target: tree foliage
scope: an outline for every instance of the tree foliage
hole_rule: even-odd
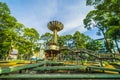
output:
[[[89,12],[84,20],[85,28],[90,29],[93,27],[97,27],[99,29],[99,33],[102,33],[105,39],[106,49],[111,52],[111,49],[109,45],[108,38],[111,34],[108,34],[109,32],[108,30],[113,29],[112,27],[116,28],[114,27],[116,26],[120,26],[120,4],[119,6],[120,2],[119,0],[86,0],[86,4],[90,6],[94,6],[94,10],[93,10]],[[113,32],[116,32],[114,29]],[[107,35],[106,32],[107,32],[108,32]],[[114,37],[116,35],[115,33]],[[112,37],[111,39],[113,39]]]
[[[0,49],[1,47],[0,52],[0,59],[4,59],[7,58],[5,59],[9,58],[6,56],[10,56],[7,54],[10,54],[12,48],[14,45],[14,48],[18,49],[19,53],[19,55],[27,53],[30,51],[32,51],[28,48],[31,47],[32,50],[34,43],[35,44],[37,44],[37,42],[39,39],[39,33],[33,28],[25,28],[25,26],[17,21],[15,17],[13,17],[10,13],[9,7],[5,4],[7,3],[4,3],[0,2]]]
[[[61,47],[65,45],[65,36],[59,36],[58,39],[58,45]]]
[[[119,44],[118,46],[118,41],[120,38],[120,26],[115,26],[110,28],[109,28],[106,33],[107,35],[108,33],[108,37],[115,41],[115,44],[120,54]]]
[[[53,41],[53,34],[46,32],[45,34],[41,35],[41,40],[44,40],[46,44],[47,43],[52,43]]]
[[[100,51],[100,50],[102,47],[102,43],[101,42],[97,40],[92,40],[91,38],[91,42],[90,40],[86,45],[86,48],[90,50],[96,51]]]

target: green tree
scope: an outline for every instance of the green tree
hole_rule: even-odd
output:
[[[120,38],[120,26],[115,26],[113,27],[112,27],[108,29],[106,35],[107,33],[109,37],[113,39],[111,40],[114,40],[119,53],[120,53],[120,49],[118,45],[118,42],[117,42]]]
[[[12,40],[16,39],[17,35],[15,31],[14,32],[15,25],[17,21],[14,17],[10,15],[10,11],[8,7],[5,3],[0,2],[0,49],[1,47],[0,51],[0,55],[3,55],[0,57],[5,58],[10,51],[11,49],[12,44]]]
[[[61,47],[65,45],[65,36],[59,36],[58,39],[58,45]]]
[[[106,49],[111,52],[109,44],[107,40],[108,40],[107,38],[108,36],[106,35],[106,31],[111,27],[114,25],[114,26],[117,25],[118,25],[120,18],[119,19],[120,15],[120,12],[119,14],[120,8],[119,10],[120,5],[118,4],[120,4],[119,0],[88,0],[86,1],[87,5],[94,6],[95,10],[89,12],[85,19],[84,20],[85,27],[89,29],[92,27],[96,27],[98,28],[100,32],[98,33],[102,32],[103,35],[105,39],[106,45]]]
[[[89,12],[84,20],[85,29],[86,27],[89,31],[91,28],[97,27],[95,28],[98,28],[98,30],[97,34],[101,35],[99,34],[102,33],[104,37],[106,44],[106,49],[111,52],[111,51],[109,47],[108,40],[107,42],[107,37],[105,33],[107,29],[105,22],[106,20],[105,21],[105,16],[104,16],[102,11],[98,10],[94,10]]]
[[[8,59],[8,57],[11,51],[13,46],[15,46],[13,47],[19,50],[19,54],[22,55],[27,55],[27,53],[31,53],[29,52],[33,50],[31,49],[35,50],[37,46],[38,42],[37,42],[39,39],[39,33],[33,28],[25,28],[25,26],[17,21],[12,15],[11,17],[10,11],[8,7],[5,3],[0,2],[0,49],[1,47],[0,52],[0,58],[2,59],[6,59],[4,58]]]
[[[93,40],[91,38],[91,42],[90,40],[86,45],[86,49],[92,50],[95,51],[99,51],[101,49],[102,45],[103,44],[99,41]]]
[[[32,54],[33,54],[33,50],[35,50],[33,48],[35,44],[36,44],[40,37],[39,38],[39,33],[33,28],[25,28],[24,31],[24,35],[23,36],[27,44],[27,50],[28,58],[29,60]]]
[[[53,39],[53,34],[47,32],[41,36],[41,40],[44,40],[46,42],[44,43],[49,43],[53,42],[52,37]]]
[[[66,35],[65,36],[65,42],[68,47],[72,47],[73,38],[72,35],[68,34]]]
[[[73,42],[75,46],[77,49],[81,48],[83,48],[81,49],[86,48],[86,44],[89,40],[90,38],[87,36],[86,36],[78,31],[76,31],[73,36]]]

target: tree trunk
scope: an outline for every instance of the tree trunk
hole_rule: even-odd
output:
[[[8,52],[8,56],[7,54],[6,59],[7,61],[11,53],[12,49],[11,45],[10,48]]]
[[[118,51],[120,55],[120,50],[116,39],[115,38],[115,43]]]
[[[112,53],[111,49],[110,48],[109,43],[105,34],[103,30],[101,30],[104,37],[106,46],[105,45],[106,49],[107,50]]]

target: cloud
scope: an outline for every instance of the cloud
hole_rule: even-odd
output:
[[[86,31],[86,29],[85,29],[83,24],[83,20],[86,16],[88,12],[92,9],[94,9],[92,7],[88,7],[85,5],[85,1],[83,0],[82,1],[80,0],[78,2],[74,3],[74,6],[73,4],[71,5],[64,6],[65,8],[64,7],[65,10],[61,12],[61,14],[65,14],[61,17],[65,20],[63,21],[64,25],[64,29],[60,32],[59,33],[60,35],[67,34],[72,34],[76,31],[80,31],[82,33]]]
[[[86,7],[85,2],[85,0],[9,0],[5,0],[5,2],[7,2],[10,7],[10,8],[12,15],[16,17],[18,21],[22,23],[27,27],[32,27],[36,29],[40,34],[44,34],[46,32],[51,32],[47,27],[48,22],[52,20],[57,20],[63,23],[64,27],[64,29],[58,33],[61,35],[66,34],[72,34],[76,31],[79,30],[81,32],[85,32],[86,30],[85,28],[84,30],[83,20],[88,12],[94,8],[88,7]]]
[[[51,0],[20,0],[16,1],[14,0],[10,0],[12,1],[10,4],[10,2],[6,0],[7,3],[10,8],[11,12],[11,13],[18,21],[22,23],[27,27],[33,28],[32,27],[36,29],[40,34],[42,34],[49,31],[47,27],[47,24],[50,20],[52,16],[54,16],[57,11],[57,0],[52,0],[52,3]]]
[[[81,33],[85,31],[86,31],[86,30],[83,25],[82,23],[82,19],[83,18],[79,17],[72,20],[68,20],[70,21],[67,23],[65,23],[63,31],[59,32],[62,34],[69,34],[67,33],[72,34],[76,31],[80,31]]]

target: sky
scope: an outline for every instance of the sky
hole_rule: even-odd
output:
[[[89,36],[94,39],[98,39],[102,37],[103,36],[98,36],[96,35],[97,29],[92,29],[94,30],[88,31],[88,30],[84,28],[83,20],[89,12],[90,11],[94,9],[92,6],[86,6],[86,0],[0,0],[0,2],[4,2],[7,3],[7,4],[10,9],[12,17],[13,16],[21,23],[25,25],[26,27],[35,28],[40,34],[41,35],[47,32],[53,33],[47,28],[47,24],[51,21],[52,21],[56,20],[61,22],[64,26],[63,30],[57,33],[60,35],[73,34],[76,32],[74,31],[79,31],[84,34]]]

